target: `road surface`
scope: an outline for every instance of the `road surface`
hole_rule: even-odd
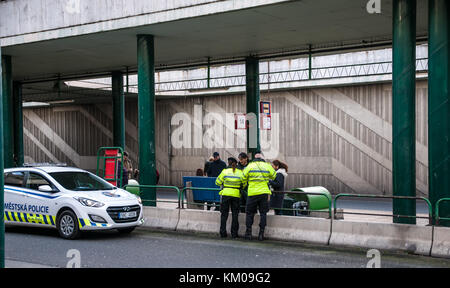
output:
[[[303,268],[322,267],[326,268],[345,267],[365,268],[371,258],[367,258],[367,250],[361,249],[347,249],[313,245],[273,241],[247,241],[243,239],[231,240],[203,234],[182,234],[174,232],[153,231],[142,228],[136,229],[131,235],[122,235],[114,231],[85,233],[80,239],[74,241],[59,239],[56,230],[39,228],[18,227],[8,226],[5,234],[6,258],[7,267],[65,267],[73,258],[73,251],[79,251],[79,263],[81,267],[100,268],[118,267],[179,268]],[[380,263],[382,268],[393,267],[450,267],[450,260],[398,253],[389,253],[381,251]]]

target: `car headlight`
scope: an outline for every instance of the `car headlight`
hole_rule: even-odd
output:
[[[81,203],[83,205],[89,207],[93,207],[98,208],[104,206],[105,204],[101,202],[86,198],[80,197],[74,197],[74,199],[75,199]]]
[[[142,200],[140,196],[135,195],[138,201],[138,203],[142,205]]]

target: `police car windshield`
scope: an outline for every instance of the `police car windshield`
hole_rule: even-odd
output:
[[[104,180],[92,174],[85,172],[52,172],[54,173],[49,173],[55,180],[67,190],[78,191],[85,191],[108,190],[112,190],[117,188],[115,187]]]

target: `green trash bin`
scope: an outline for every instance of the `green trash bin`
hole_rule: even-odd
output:
[[[325,197],[321,195],[301,194],[288,194],[287,196],[295,200],[293,202],[304,201],[308,203],[308,210],[313,211],[329,209],[329,200]],[[327,195],[331,200],[332,198],[331,193],[325,188],[321,186],[313,186],[315,187],[295,188],[290,191],[312,192],[315,193],[323,193]]]
[[[140,188],[138,187],[127,186],[126,188],[126,192],[127,191],[138,196],[140,196]],[[136,180],[132,179],[131,179],[128,181],[128,185],[139,185],[139,184]]]

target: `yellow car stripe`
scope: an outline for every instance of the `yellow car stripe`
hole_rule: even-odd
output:
[[[12,222],[19,222],[28,223],[41,224],[55,226],[55,216],[47,215],[36,214],[26,213],[17,212],[5,211],[4,214],[5,220]]]

